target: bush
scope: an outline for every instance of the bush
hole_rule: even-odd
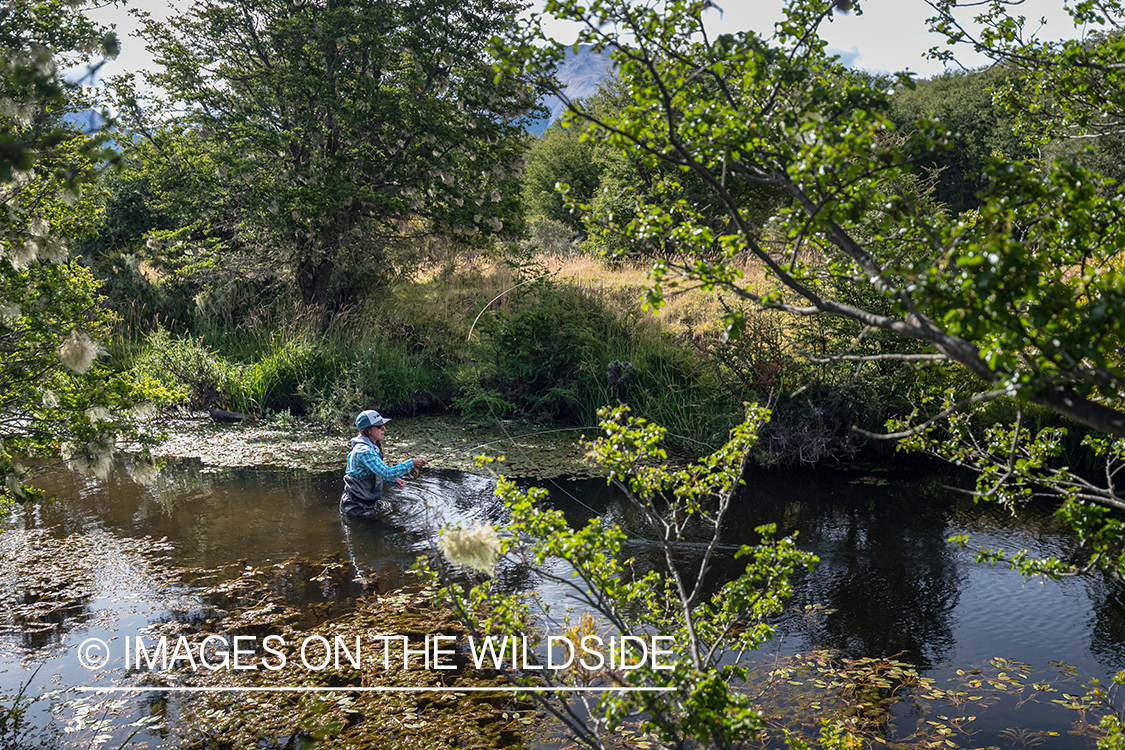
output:
[[[355,371],[355,383],[368,402],[399,413],[418,413],[442,407],[451,394],[443,348],[439,346],[432,349],[424,347],[413,353],[411,347],[400,342],[374,341],[356,355],[352,365]]]
[[[332,347],[324,346],[309,336],[288,337],[280,332],[263,358],[249,367],[248,386],[260,408],[276,412],[286,411],[296,415],[305,414],[312,410],[315,401],[336,381],[343,364],[340,357]]]
[[[453,405],[465,415],[492,417],[520,414],[581,424],[594,424],[598,408],[608,403],[629,402],[637,413],[669,425],[679,446],[718,445],[729,428],[738,421],[737,404],[721,392],[712,367],[695,358],[691,350],[664,334],[631,294],[587,290],[576,286],[539,282],[514,302],[510,313],[497,313],[477,326],[487,337],[480,362],[460,372],[461,392]]]
[[[145,346],[134,361],[133,374],[134,383],[162,407],[181,406],[193,410],[215,407],[237,411],[250,412],[254,410],[254,393],[248,368],[228,361],[192,337],[174,338],[164,328],[158,328],[147,337]]]
[[[774,406],[771,422],[762,429],[762,438],[756,447],[755,459],[760,465],[772,468],[815,464],[828,460],[838,460],[854,457],[866,444],[866,439],[851,428],[855,426],[872,431],[880,429],[886,417],[885,401],[869,381],[854,380],[843,384],[813,384],[797,395],[784,397]]]
[[[536,598],[503,590],[496,582],[512,574],[546,583],[593,612],[577,622],[562,620],[571,656],[606,633],[667,646],[661,658],[635,653],[628,667],[590,668],[582,658],[573,668],[540,670],[534,679],[560,692],[533,694],[545,711],[561,718],[583,745],[602,748],[601,735],[651,737],[651,744],[663,747],[738,747],[757,744],[766,721],[747,687],[750,675],[740,656],[759,647],[772,637],[774,624],[792,593],[791,579],[802,569],[811,570],[817,558],[798,549],[793,538],[774,539],[775,526],[758,526],[756,546],[740,545],[733,558],[745,558],[743,573],[710,594],[702,582],[714,579],[714,550],[741,482],[745,456],[770,412],[754,404],[719,451],[677,472],[667,468],[663,428],[632,416],[628,408],[604,409],[600,414],[601,437],[589,446],[588,456],[603,467],[626,505],[626,513],[643,527],[639,534],[656,546],[659,563],[649,567],[624,553],[625,532],[611,520],[595,518],[574,530],[563,513],[546,505],[547,491],[534,487],[524,491],[501,475],[495,489],[512,517],[504,528],[444,528],[439,544],[442,554],[420,559],[419,566],[439,586],[437,597],[457,614],[474,638],[521,632],[537,647],[557,636],[543,633],[542,622],[558,622],[556,613],[538,609]],[[564,691],[593,684],[627,685],[633,689],[588,699]],[[490,579],[469,589],[453,566],[467,567],[489,575]],[[515,685],[525,676],[497,663],[499,675]],[[703,538],[709,554],[686,556],[685,549],[699,547]],[[558,573],[558,560],[566,562],[567,574]],[[617,653],[625,661],[624,644]]]
[[[480,263],[368,296],[363,305],[337,314],[325,330],[323,318],[284,304],[262,310],[236,327],[230,319],[201,336],[179,338],[161,329],[138,345],[134,382],[162,406],[221,407],[242,411],[303,413],[327,422],[348,425],[357,410],[374,407],[396,416],[453,409],[473,418],[522,416],[590,426],[600,406],[628,402],[638,414],[668,425],[674,446],[696,453],[717,447],[736,422],[743,395],[721,387],[714,364],[665,331],[650,312],[641,309],[636,287],[612,289],[548,282],[545,268],[532,257],[518,257],[502,263]]]

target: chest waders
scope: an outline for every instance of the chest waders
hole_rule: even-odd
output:
[[[363,477],[344,476],[345,489],[340,499],[340,513],[348,517],[374,520],[378,520],[377,503],[381,497],[383,486],[383,479],[377,474],[370,474]]]

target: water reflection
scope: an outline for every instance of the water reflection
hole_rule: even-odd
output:
[[[341,526],[337,505],[341,481],[338,474],[234,469],[212,472],[189,460],[164,466],[151,486],[136,484],[123,469],[114,470],[103,483],[62,470],[41,481],[54,500],[18,509],[4,524],[10,528],[51,528],[60,536],[108,528],[126,536],[166,537],[177,542],[177,563],[189,567],[216,567],[240,558],[253,565],[285,559],[295,554],[313,558],[332,554],[359,555],[365,564],[381,567],[388,560],[411,565],[419,552],[427,549],[434,529],[457,520],[503,522],[505,510],[492,493],[492,482],[487,478],[439,470],[429,471],[402,490],[392,489],[383,497],[384,524]]]
[[[746,563],[733,558],[740,545],[758,543],[757,527],[777,522],[779,535],[798,533],[799,546],[821,557],[813,575],[804,576],[792,603],[797,610],[816,603],[834,611],[830,617],[810,618],[793,615],[783,618],[782,627],[794,641],[791,649],[832,648],[849,657],[895,655],[926,668],[949,658],[954,641],[951,620],[963,581],[954,551],[947,542],[946,503],[934,501],[939,484],[852,485],[847,474],[823,472],[792,477],[753,472],[727,521],[721,547],[709,580],[712,591],[741,572]],[[552,501],[563,510],[572,524],[584,522],[591,504],[627,530],[631,539],[625,550],[644,569],[665,567],[663,549],[654,541],[642,538],[648,531],[634,510],[604,482],[590,482],[552,492]],[[683,564],[701,553],[707,536],[701,533],[699,539],[683,544]]]
[[[1125,669],[1125,588],[1121,581],[1104,574],[1093,577],[1088,588],[1090,604],[1092,609],[1091,638],[1090,650],[1101,664],[1108,670]]]
[[[812,502],[790,503],[786,513],[786,531],[798,531],[801,544],[821,557],[815,573],[807,577],[793,603],[799,607],[818,604],[835,612],[824,618],[793,618],[791,624],[802,633],[804,648],[829,647],[848,657],[896,656],[926,669],[950,658],[954,644],[952,619],[964,581],[953,548],[948,544],[944,502],[936,502],[931,486],[896,481],[884,486],[848,483],[847,475],[837,475],[834,482],[820,481],[805,489]]]
[[[997,508],[964,501],[943,488],[959,478],[910,468],[900,472],[812,472],[789,476],[753,472],[725,527],[723,545],[709,581],[712,591],[743,568],[733,555],[741,544],[758,542],[755,526],[777,522],[781,534],[799,533],[799,546],[821,557],[815,572],[801,579],[791,610],[779,619],[776,648],[790,654],[828,647],[851,657],[896,655],[940,675],[947,664],[968,667],[999,655],[1044,667],[1048,659],[1074,663],[1088,676],[1104,676],[1125,666],[1125,586],[1109,577],[1090,576],[1060,583],[1026,584],[1010,571],[974,562],[973,555],[944,541],[953,534],[970,534],[980,546],[1027,549],[1033,554],[1064,554],[1075,545],[1044,508],[1031,508],[1014,517]],[[284,471],[227,470],[212,474],[193,462],[165,466],[151,486],[139,485],[120,469],[102,483],[62,471],[46,481],[56,501],[22,508],[4,523],[10,529],[49,529],[52,536],[167,537],[173,544],[174,563],[186,567],[265,566],[299,555],[311,559],[337,555],[356,577],[374,579],[381,591],[400,585],[417,557],[430,552],[436,530],[449,523],[503,522],[507,515],[487,477],[430,469],[403,490],[388,490],[383,504],[385,524],[342,523],[338,513],[339,475]],[[631,537],[624,551],[643,570],[665,565],[660,545],[648,538],[635,511],[605,481],[546,483],[552,504],[575,526],[597,516],[621,525]],[[502,586],[535,593],[552,605],[564,603],[559,592],[539,587],[526,570],[511,565],[500,569]],[[108,608],[105,591],[66,614],[71,626],[98,632],[98,614]],[[58,644],[58,636],[34,634],[13,621],[6,636],[10,645],[33,651]],[[295,581],[279,583],[287,597],[313,599],[316,592]],[[683,546],[683,561],[690,562],[702,549],[703,536]],[[10,569],[0,581],[12,597],[23,596]],[[820,605],[834,612],[813,618],[803,615],[805,605]],[[180,615],[185,623],[204,620],[204,611],[187,609]],[[127,601],[142,594],[123,585],[116,598]],[[341,587],[320,597],[352,596]],[[78,684],[82,676],[68,675],[63,680]]]
[[[1035,555],[1068,555],[1076,543],[1045,506],[1031,506],[1014,516],[993,504],[979,504],[946,488],[965,485],[965,477],[927,465],[907,464],[903,469],[887,472],[820,471],[791,475],[751,471],[744,490],[725,527],[724,544],[713,571],[712,590],[739,573],[744,565],[732,558],[739,545],[757,543],[756,526],[776,522],[779,534],[798,533],[798,545],[821,558],[813,573],[802,577],[788,612],[778,620],[777,647],[790,654],[828,647],[850,658],[896,655],[927,670],[947,663],[979,664],[997,655],[1043,664],[1048,660],[1066,660],[1089,673],[1110,673],[1125,666],[1125,586],[1109,577],[1091,576],[1060,582],[1025,582],[1010,570],[974,561],[974,553],[946,542],[951,535],[968,534],[975,546],[1026,550]],[[631,533],[625,551],[643,569],[665,566],[660,546],[641,537],[643,526],[618,494],[599,480],[552,487],[551,500],[573,525],[586,522],[595,508]],[[807,616],[811,605],[833,611],[830,615]]]

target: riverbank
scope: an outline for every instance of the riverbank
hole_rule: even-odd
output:
[[[628,403],[636,415],[668,428],[670,449],[697,457],[717,449],[741,418],[743,402],[769,403],[775,416],[767,428],[769,449],[758,452],[755,461],[772,467],[804,466],[854,457],[866,441],[850,427],[881,431],[887,418],[911,412],[910,393],[945,386],[950,373],[939,364],[916,370],[910,363],[825,363],[810,356],[850,346],[858,330],[829,328],[758,309],[700,288],[670,289],[657,312],[641,304],[648,279],[642,269],[586,257],[542,254],[515,258],[506,256],[459,261],[453,268],[397,280],[392,286],[326,318],[279,299],[220,318],[151,316],[139,309],[122,310],[122,326],[112,346],[112,365],[133,379],[137,398],[168,412],[216,407],[274,419],[306,418],[348,432],[357,412],[370,407],[392,416],[451,415],[470,424],[513,420],[551,429],[595,424],[597,410],[607,404]],[[742,335],[728,338],[722,320],[725,313],[741,315]],[[473,460],[452,457],[446,466],[471,469]],[[764,286],[759,269],[748,265],[742,272]],[[482,437],[475,445],[504,436],[499,432]]]

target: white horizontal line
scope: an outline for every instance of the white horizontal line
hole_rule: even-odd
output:
[[[566,686],[544,687],[501,686],[491,687],[477,686],[465,687],[416,687],[396,686],[374,687],[180,687],[173,686],[163,687],[113,687],[82,686],[73,688],[78,691],[91,692],[123,692],[132,693],[155,692],[446,692],[451,693],[468,692],[665,692],[674,690],[674,687],[586,687]]]

